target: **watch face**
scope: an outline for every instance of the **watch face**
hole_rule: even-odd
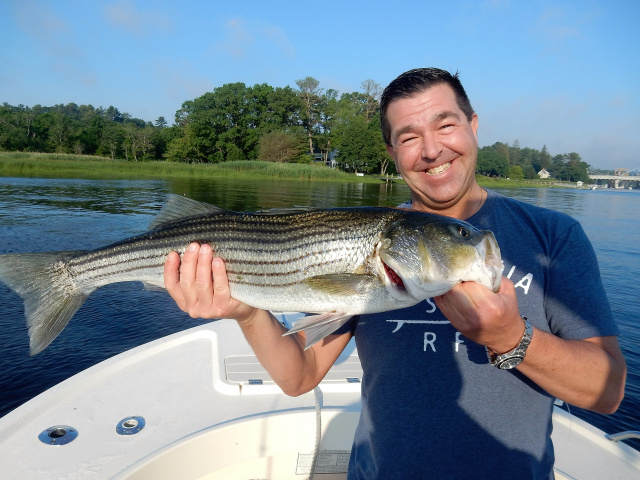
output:
[[[503,369],[510,369],[514,368],[520,364],[523,361],[524,357],[522,356],[513,356],[501,362],[498,366],[498,368]]]

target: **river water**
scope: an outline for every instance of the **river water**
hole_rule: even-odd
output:
[[[351,206],[394,206],[410,198],[405,185],[338,184],[319,182],[211,180],[203,181],[197,179],[166,181],[0,178],[0,254],[42,251],[91,249],[143,232],[169,193],[184,195],[229,209],[243,211],[298,205],[322,207]],[[157,338],[200,324],[179,311],[167,293],[146,291],[137,283],[107,285],[93,293],[59,337],[43,352],[33,357],[28,356],[28,341],[21,299],[0,283],[0,343],[3,347],[0,363],[0,417],[55,384],[109,357]],[[600,264],[604,285],[621,331],[620,341],[629,369],[625,399],[616,414],[605,416],[572,408],[572,412],[610,433],[626,430],[640,430],[640,324],[638,274],[640,270],[640,191],[601,191],[523,188],[498,190],[503,194],[537,205],[565,212],[580,221],[593,244]],[[640,442],[629,442],[640,449]]]

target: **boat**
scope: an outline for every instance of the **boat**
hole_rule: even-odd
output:
[[[235,321],[217,320],[162,338],[117,355],[71,377],[22,405],[0,419],[0,471],[3,479],[107,478],[120,480],[157,479],[270,479],[279,480],[317,478],[324,480],[345,479],[352,441],[361,408],[360,387],[362,372],[355,345],[351,343],[314,392],[293,398],[282,393],[256,359]],[[640,452],[617,440],[635,435],[611,436],[556,406],[553,415],[553,441],[556,454],[555,474],[557,479],[640,479]],[[302,314],[284,313],[279,320],[288,325]]]

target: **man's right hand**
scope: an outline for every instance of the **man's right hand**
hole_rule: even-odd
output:
[[[215,257],[210,246],[191,243],[181,258],[176,252],[169,252],[164,267],[164,279],[165,287],[180,309],[188,313],[191,317],[208,319],[221,318],[231,318],[243,322],[249,322],[258,310],[231,297],[225,265],[222,259]]]

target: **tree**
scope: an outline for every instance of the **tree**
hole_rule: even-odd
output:
[[[322,91],[319,87],[319,81],[312,77],[308,76],[303,79],[295,80],[299,90],[298,94],[303,103],[304,111],[302,122],[306,132],[309,144],[309,152],[311,156],[314,153],[313,142],[313,136],[316,131],[318,116],[318,105]]]
[[[379,127],[375,125],[371,129],[371,123],[366,123],[364,116],[356,116],[349,123],[345,123],[337,127],[336,144],[338,151],[338,161],[343,168],[347,170],[352,170],[356,172],[372,172],[379,166],[381,159],[386,159],[388,165],[388,156],[382,154],[380,143],[383,143]],[[380,135],[378,139],[378,132]]]
[[[366,99],[365,108],[364,107],[366,120],[370,121],[374,116],[379,106],[378,104],[382,90],[379,84],[371,79],[367,79],[362,82],[361,87],[364,93]]]
[[[108,154],[112,160],[118,156],[123,140],[124,131],[121,124],[114,122],[107,122],[102,134],[101,141],[98,150],[98,154]]]
[[[508,158],[510,165],[520,165],[521,154],[521,150],[519,140],[516,139],[513,143],[509,148],[509,154]]]
[[[523,168],[524,178],[527,179],[539,179],[537,172],[532,165],[528,165]]]
[[[487,176],[500,177],[507,177],[509,170],[509,165],[507,159],[492,147],[484,147],[478,151],[476,168],[476,172]]]
[[[537,171],[538,171],[544,168],[546,169],[550,167],[551,163],[551,156],[548,151],[546,145],[543,145],[542,152],[541,150],[540,157],[540,164],[538,169],[537,167]]]
[[[322,160],[326,166],[328,162],[330,154],[335,147],[334,136],[334,127],[339,120],[338,113],[339,110],[338,91],[333,89],[329,89],[322,95],[319,106],[319,132],[316,136],[316,147],[320,152]]]
[[[515,165],[517,166],[512,166],[509,168],[508,177],[511,179],[516,180],[520,180],[524,178],[524,174],[522,168],[522,167]]]
[[[258,160],[274,162],[291,162],[296,160],[304,149],[304,138],[289,132],[280,130],[267,133],[260,140]]]

